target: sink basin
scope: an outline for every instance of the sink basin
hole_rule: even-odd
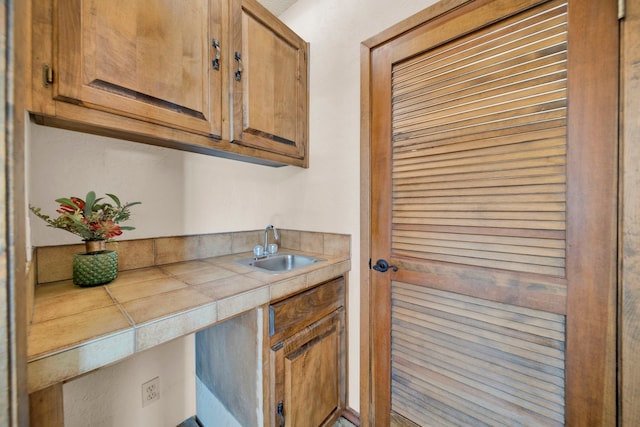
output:
[[[324,259],[318,258],[295,254],[279,254],[256,260],[254,257],[236,261],[240,264],[248,266],[265,271],[273,273],[292,271],[321,261],[325,261]]]

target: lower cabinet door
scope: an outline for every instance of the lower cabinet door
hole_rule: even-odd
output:
[[[344,332],[344,308],[340,309],[272,347],[272,361],[275,375],[273,409],[275,427],[314,427],[332,425],[336,420],[344,407],[345,391]]]

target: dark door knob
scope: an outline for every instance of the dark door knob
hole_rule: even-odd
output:
[[[398,267],[394,265],[389,265],[388,261],[387,261],[383,259],[379,259],[376,263],[372,268],[377,271],[380,272],[385,272],[389,270],[390,269],[395,272],[399,271],[398,270]]]

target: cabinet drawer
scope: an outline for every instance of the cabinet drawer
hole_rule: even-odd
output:
[[[345,291],[345,281],[343,277],[340,277],[297,295],[269,306],[269,326],[270,336],[279,338],[294,333],[335,310],[344,305]]]

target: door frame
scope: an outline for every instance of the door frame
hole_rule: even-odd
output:
[[[616,210],[616,199],[624,200],[625,194],[617,189],[615,162],[618,154],[609,152],[611,145],[602,150],[607,153],[607,166],[601,177],[587,177],[585,186],[577,185],[569,189],[568,203],[585,207],[574,225],[568,229],[567,244],[581,247],[592,241],[598,233],[609,234],[613,237],[589,254],[603,261],[597,267],[592,265],[581,265],[579,255],[567,259],[567,275],[587,283],[581,289],[567,292],[567,313],[576,319],[567,323],[567,349],[579,348],[581,340],[596,334],[599,342],[607,345],[578,352],[572,351],[567,357],[566,419],[569,425],[578,425],[587,420],[594,425],[616,425],[616,317],[617,311],[616,282],[621,280],[616,274],[619,243],[615,241],[617,221],[601,223],[591,221],[589,208],[605,200],[609,200],[609,209]],[[371,232],[372,218],[371,173],[376,164],[371,155],[372,125],[371,92],[372,51],[383,44],[420,25],[472,2],[468,0],[443,0],[412,16],[362,43],[361,50],[361,254],[360,262],[361,276],[361,358],[361,421],[363,426],[376,425],[374,409],[377,394],[376,385],[385,379],[375,378],[381,374],[373,372],[377,355],[373,350],[372,319],[381,314],[370,311],[373,297],[370,263],[372,240]],[[602,111],[609,113],[619,109],[618,85],[620,73],[582,85],[569,86],[570,99],[577,105],[569,112],[582,118],[581,123],[592,124]],[[598,59],[609,64],[618,62],[618,51],[597,48],[619,38],[616,24],[616,32],[611,31],[604,37],[597,31],[581,32],[579,37],[569,35],[572,52],[584,52],[588,49],[598,53]],[[571,126],[576,120],[569,122],[570,139],[580,140],[581,135],[594,135],[588,141],[618,141],[617,118],[603,126]],[[617,1],[612,0],[580,9],[579,13],[597,17],[605,25],[617,18]],[[589,110],[578,107],[601,97],[607,101],[598,108]],[[583,158],[568,156],[569,164],[579,165]],[[582,228],[588,225],[599,228],[600,231],[583,233]],[[579,170],[584,174],[591,173],[593,168],[581,166]],[[625,33],[625,37],[637,41],[638,36]],[[570,183],[579,183],[584,176],[571,179]],[[598,144],[590,143],[590,150],[599,150]],[[637,135],[638,123],[628,123],[637,130],[632,134]],[[593,189],[591,185],[598,181],[605,182]],[[587,367],[594,375],[582,375]],[[636,169],[634,177],[640,180],[640,171]],[[623,233],[634,224],[624,224]],[[585,410],[586,401],[590,402],[589,410]],[[596,304],[604,299],[608,304]],[[591,308],[588,313],[583,307]],[[621,157],[628,155],[625,151]]]
[[[28,265],[26,232],[28,216],[25,181],[26,147],[26,124],[29,119],[26,110],[28,100],[26,76],[30,75],[27,43],[30,38],[30,1],[7,0],[0,7],[0,32],[4,43],[1,47],[0,72],[3,88],[0,92],[2,117],[2,134],[0,140],[3,156],[4,170],[0,177],[3,189],[0,199],[4,227],[0,231],[0,290],[0,310],[3,314],[0,324],[0,363],[0,388],[0,425],[21,426],[29,424],[29,398],[27,392],[27,328],[34,287],[33,274]]]
[[[378,34],[362,42],[360,47],[361,91],[360,110],[361,114],[360,133],[361,142],[360,151],[361,208],[360,231],[361,238],[360,243],[360,357],[360,415],[361,427],[374,426],[375,416],[373,412],[375,387],[373,383],[374,377],[372,370],[374,356],[372,338],[372,319],[371,304],[372,299],[371,284],[371,226],[372,222],[371,195],[371,172],[372,168],[371,143],[372,110],[371,105],[371,77],[372,51],[380,45],[412,29],[421,24],[471,2],[473,0],[445,0],[428,7]]]
[[[640,155],[640,98],[636,95],[640,90],[640,1],[626,1],[625,16],[621,23],[621,58],[620,81],[621,85],[620,150],[620,221],[619,264],[620,268],[619,287],[619,343],[620,353],[618,357],[619,365],[619,426],[633,425],[640,417],[640,407],[637,403],[640,395],[640,367],[637,362],[640,351],[640,335],[638,331],[640,323],[640,170],[637,166]]]

